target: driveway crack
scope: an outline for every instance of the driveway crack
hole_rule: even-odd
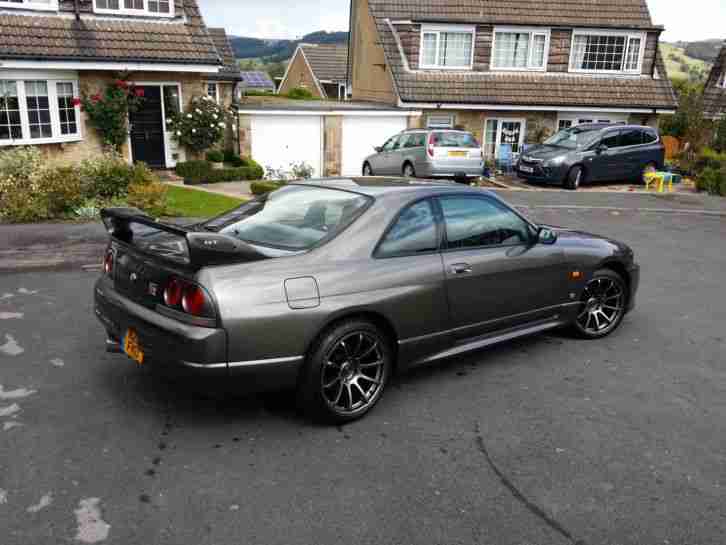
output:
[[[574,544],[575,545],[586,545],[585,540],[576,540],[570,531],[565,528],[563,524],[547,513],[533,501],[529,499],[503,471],[497,466],[489,452],[484,441],[478,421],[475,428],[476,442],[478,450],[483,454],[489,466],[499,479],[500,481],[521,504],[533,514],[539,518],[552,529]]]

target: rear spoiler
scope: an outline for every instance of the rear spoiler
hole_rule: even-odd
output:
[[[186,246],[186,254],[177,254],[171,255],[167,252],[156,251],[149,247],[139,249],[156,257],[179,263],[180,261],[194,269],[199,269],[206,266],[241,263],[264,260],[270,258],[247,244],[231,236],[210,232],[198,232],[186,229],[182,227],[159,222],[155,220],[137,208],[103,208],[101,212],[101,218],[111,238],[130,245],[134,245],[134,232],[130,225],[134,224],[144,226],[182,238]]]

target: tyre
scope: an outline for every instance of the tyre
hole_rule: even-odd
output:
[[[411,178],[415,178],[416,174],[414,166],[410,163],[406,162],[403,167],[403,168],[402,172],[404,177]]]
[[[641,180],[640,178],[641,183],[646,184],[646,175],[651,173],[655,173],[657,171],[657,167],[656,163],[652,162],[649,162],[651,163],[646,164],[643,169],[641,175]]]
[[[365,162],[362,169],[362,175],[365,176],[373,176],[373,172],[371,167],[369,163]]]
[[[565,181],[564,185],[566,189],[573,190],[577,190],[582,182],[584,181],[584,171],[583,167],[579,166],[574,166],[569,172]]]
[[[595,272],[595,273],[582,292],[576,320],[573,325],[574,332],[581,338],[592,339],[602,338],[610,334],[618,328],[625,316],[628,292],[625,280],[617,273],[609,269],[603,269]]]
[[[339,424],[356,420],[371,410],[380,399],[391,374],[394,354],[390,339],[377,325],[365,320],[351,319],[332,326],[322,334],[309,353],[298,387],[298,403],[303,410],[316,419]]]

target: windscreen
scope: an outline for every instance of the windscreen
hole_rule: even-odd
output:
[[[480,146],[476,139],[471,134],[463,132],[435,132],[432,136],[432,142],[434,147],[447,148],[479,148]]]
[[[340,190],[306,186],[289,186],[252,201],[231,212],[204,224],[203,228],[231,236],[253,245],[295,251],[304,251],[332,238],[349,225],[362,213],[371,199],[365,196]]]
[[[600,129],[590,128],[571,127],[560,131],[545,141],[544,145],[573,149],[583,149],[589,146],[595,139],[599,133]]]

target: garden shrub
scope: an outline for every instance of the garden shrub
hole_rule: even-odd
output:
[[[299,87],[297,87],[290,90],[285,96],[290,99],[297,100],[312,100],[315,98],[311,91],[307,89]]]
[[[696,159],[695,167],[698,172],[707,168],[711,168],[717,170],[726,165],[726,153],[721,153],[711,148],[703,148],[698,155]]]
[[[117,153],[109,151],[96,158],[88,159],[81,163],[80,172],[86,198],[111,198],[126,194],[129,186],[134,180],[137,175],[141,175],[143,171],[131,166]]]
[[[222,163],[226,160],[223,152],[219,150],[212,150],[206,153],[206,161],[213,163]]]
[[[85,201],[80,173],[77,167],[62,165],[45,167],[38,174],[39,198],[47,212],[46,216],[50,218],[59,217],[72,214],[75,208],[79,207]]]
[[[162,183],[158,181],[153,181],[149,183],[135,183],[129,186],[128,193],[128,204],[133,207],[137,207],[154,216],[163,216],[166,212],[167,187]]]
[[[247,180],[254,180],[261,179],[263,175],[263,170],[261,166],[255,162],[247,159],[241,160],[239,164],[248,165],[232,168],[227,168],[215,170],[208,161],[190,161],[177,164],[176,173],[188,184],[212,183]]]
[[[190,104],[185,112],[171,117],[169,123],[173,137],[181,144],[197,152],[203,152],[223,140],[227,125],[232,122],[233,114],[225,109],[209,96],[193,97]]]
[[[276,190],[284,186],[286,182],[282,181],[263,180],[251,183],[251,191],[253,195],[262,195]]]
[[[715,195],[726,196],[726,164],[719,169],[709,166],[703,169],[696,182],[697,189],[708,192],[710,194]]]
[[[191,161],[177,163],[175,171],[177,175],[184,179],[185,182],[192,183],[203,183],[207,178],[212,169],[211,164],[205,160],[195,160]]]

